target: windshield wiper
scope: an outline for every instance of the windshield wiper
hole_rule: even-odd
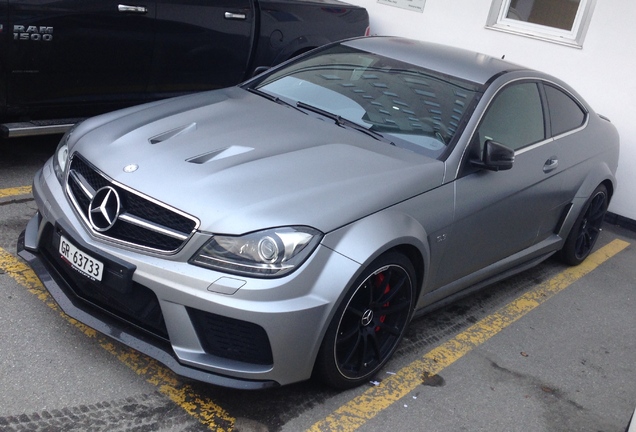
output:
[[[367,128],[355,122],[342,117],[341,116],[300,101],[295,105],[299,108],[310,111],[330,119],[334,121],[336,125],[343,127],[347,127],[363,133],[377,140],[394,145],[396,145],[393,142],[380,133]]]
[[[277,96],[271,94],[263,91],[259,89],[250,87],[244,87],[249,92],[265,98],[273,102],[293,108],[301,112],[306,113],[297,107],[297,106],[282,99]]]

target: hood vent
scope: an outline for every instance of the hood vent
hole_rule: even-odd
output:
[[[230,147],[219,149],[217,149],[201,155],[187,159],[187,162],[198,164],[203,164],[214,160],[218,160],[237,155],[245,153],[253,150],[253,148],[241,146],[230,146]]]
[[[168,131],[156,136],[149,139],[149,142],[154,145],[154,144],[158,144],[165,141],[180,135],[196,130],[197,126],[196,123],[191,123],[191,124],[184,126]]]

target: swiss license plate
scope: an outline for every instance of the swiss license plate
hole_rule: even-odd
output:
[[[75,269],[85,276],[93,280],[101,281],[104,267],[103,263],[75,247],[70,241],[61,235],[60,239],[59,252],[64,259]]]

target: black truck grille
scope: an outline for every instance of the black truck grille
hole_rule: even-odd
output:
[[[176,253],[187,241],[198,226],[198,220],[177,210],[153,201],[114,182],[101,173],[76,154],[72,159],[68,178],[67,191],[75,207],[95,235],[152,251],[163,253]],[[106,229],[97,230],[90,221],[89,214],[91,202],[99,190],[107,187],[112,188],[119,197],[120,203],[119,216],[114,224]]]

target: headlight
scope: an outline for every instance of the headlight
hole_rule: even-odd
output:
[[[253,233],[238,237],[217,235],[205,244],[190,261],[192,264],[230,273],[256,277],[279,277],[291,272],[303,263],[316,247],[322,238],[322,233],[309,227],[281,227]]]
[[[60,141],[54,154],[53,159],[53,165],[55,174],[59,182],[62,183],[63,181],[64,175],[69,158],[68,157],[69,155],[68,142],[74,130],[75,130],[79,123],[76,123],[71,129],[66,132]]]

